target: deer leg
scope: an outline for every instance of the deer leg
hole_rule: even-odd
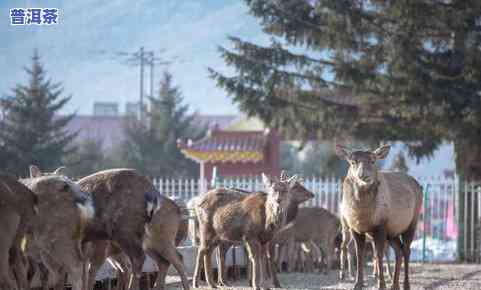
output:
[[[107,249],[110,242],[106,241],[100,241],[94,242],[88,244],[89,260],[85,261],[86,275],[86,280],[87,280],[86,284],[88,290],[93,290],[96,282],[96,275],[98,271],[103,264],[106,260],[107,256]]]
[[[84,266],[83,263],[79,263],[76,265],[72,265],[74,266],[69,269],[69,276],[71,280],[72,286],[72,290],[81,290],[85,289],[83,283],[83,271],[82,267]]]
[[[217,248],[218,254],[217,258],[218,270],[218,283],[220,286],[229,287],[229,285],[226,281],[227,275],[227,268],[225,264],[226,260],[226,254],[228,250],[232,245],[224,242],[221,242]],[[234,247],[233,250],[235,250]]]
[[[130,276],[128,288],[134,290],[140,290],[140,278],[142,274],[142,270],[145,259],[145,254],[142,247],[142,241],[135,238],[133,239],[119,239],[118,243],[121,249],[129,258],[132,269]]]
[[[287,272],[293,272],[295,269],[297,257],[297,252],[298,254],[297,248],[297,244],[294,240],[290,240],[288,243],[288,252],[287,259],[288,263]]]
[[[391,265],[391,261],[390,261],[388,248],[389,246],[388,242],[387,240],[385,247],[385,254],[387,267],[387,271],[390,279],[392,280],[393,278],[393,274]]]
[[[199,245],[197,252],[196,260],[193,277],[193,288],[198,288],[199,286],[199,282],[201,273],[200,273],[203,267],[203,261],[206,251],[206,246],[201,244],[202,245]]]
[[[372,272],[373,278],[374,276],[377,280],[379,277],[379,273],[380,269],[378,268],[378,264],[377,260],[378,258],[376,253],[377,253],[376,249],[376,245],[375,245],[374,241],[370,241],[369,244],[371,245],[372,249],[372,261],[373,267]]]
[[[399,285],[399,281],[400,269],[402,261],[401,250],[401,242],[398,236],[395,238],[390,238],[389,242],[395,253],[395,267],[394,276],[392,280],[392,283],[391,290],[398,290],[400,289]]]
[[[0,240],[0,287],[5,287],[5,289],[17,289],[17,283],[14,276],[12,275],[10,266],[11,258],[16,258],[10,256],[15,253],[11,253],[11,249],[16,252],[21,252],[16,243],[17,233],[20,226],[20,216],[3,207],[0,206],[0,229],[2,229],[2,232]],[[14,260],[14,266],[16,261]]]
[[[157,267],[159,270],[159,274],[157,275],[157,279],[155,280],[154,289],[158,290],[162,290],[165,289],[165,277],[167,276],[167,272],[169,269],[170,265],[169,261],[168,261],[162,257],[158,257],[158,258],[159,259],[155,258],[155,262],[157,263]],[[152,257],[152,255],[148,254],[148,255]]]
[[[270,243],[267,243],[263,245],[263,257],[265,264],[265,275],[266,280],[271,278],[272,277],[272,273],[270,259],[270,252],[271,254],[270,247]]]
[[[21,251],[21,250],[15,247],[13,247],[11,252],[12,255],[14,275],[18,284],[19,289],[27,289],[29,288],[28,277],[27,279],[28,273],[28,262],[25,256]]]
[[[275,243],[269,243],[269,249],[268,247],[269,252],[268,257],[268,261],[270,264],[270,271],[272,282],[275,288],[281,288],[281,286],[277,276],[277,270],[278,268],[275,257],[275,251],[276,247]]]
[[[357,267],[355,283],[354,288],[356,290],[361,290],[363,287],[363,279],[364,281],[363,274],[364,257],[365,243],[365,234],[360,234],[354,231],[350,231],[354,239],[356,248]]]
[[[350,255],[348,252],[348,248],[350,240],[350,235],[343,230],[342,233],[342,239],[340,249],[340,269],[339,276],[340,280],[344,280],[345,279],[346,271],[346,259],[350,259]],[[349,271],[351,271],[351,265],[350,261],[347,261],[349,265]]]
[[[207,248],[203,258],[205,275],[206,281],[209,287],[213,288],[217,288],[217,287],[213,279],[213,275],[212,258],[211,259],[213,248],[214,250],[217,245],[217,243],[213,244],[210,244],[208,248]]]
[[[255,240],[251,240],[246,242],[252,266],[252,287],[255,289],[260,289],[260,285],[262,282],[262,270],[259,268],[262,267],[260,254],[261,254],[261,246],[259,242]]]
[[[172,265],[176,270],[181,278],[182,283],[183,287],[184,290],[189,290],[190,288],[188,280],[186,275],[184,266],[180,255],[177,251],[176,247],[172,245],[172,246],[166,248],[162,253],[162,257],[163,257],[172,264]]]
[[[410,290],[409,271],[410,255],[411,251],[410,249],[412,241],[414,238],[416,229],[417,221],[414,221],[410,226],[406,232],[401,235],[403,243],[402,244],[402,250],[404,258],[404,290]]]
[[[320,268],[320,264],[321,256],[322,256],[321,251],[318,245],[312,240],[310,240],[309,243],[310,247],[312,251],[313,257],[314,255],[314,260],[318,268],[319,266]]]
[[[8,247],[6,247],[6,251],[5,252],[2,248],[2,253],[0,253],[0,289],[17,289],[16,281],[15,280],[12,276],[10,272],[9,258]]]
[[[380,226],[378,230],[374,233],[375,254],[376,258],[376,264],[378,272],[379,279],[378,284],[378,288],[381,289],[385,289],[386,287],[384,276],[383,265],[383,259],[385,248],[386,240],[386,236],[384,228],[384,226]]]

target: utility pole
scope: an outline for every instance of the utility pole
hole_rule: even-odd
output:
[[[143,117],[144,111],[143,98],[144,90],[143,92],[144,84],[144,80],[143,82],[144,75],[143,77],[144,71],[144,47],[141,47],[140,50],[140,57],[139,55],[140,61],[140,91],[139,110],[139,118],[141,123],[143,124]]]
[[[139,106],[139,110],[138,115],[139,121],[143,123],[145,114],[144,109],[144,67],[146,65],[150,65],[150,97],[153,97],[154,93],[154,79],[155,65],[168,65],[172,63],[172,61],[167,61],[159,57],[155,57],[153,50],[145,50],[143,46],[140,49],[134,52],[129,52],[121,51],[111,52],[104,50],[98,51],[99,54],[106,55],[110,55],[110,59],[116,60],[120,60],[124,64],[131,66],[140,66],[140,71]],[[157,51],[160,55],[166,51],[162,49]]]
[[[154,51],[151,51],[150,54],[150,97],[153,98],[154,96],[154,68],[155,64]]]

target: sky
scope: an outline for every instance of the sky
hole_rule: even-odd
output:
[[[25,82],[27,77],[22,67],[29,65],[34,48],[38,49],[45,67],[52,80],[62,82],[66,93],[72,95],[72,101],[66,106],[65,111],[83,114],[91,113],[94,101],[119,101],[122,111],[125,103],[139,100],[139,67],[125,66],[120,58],[113,59],[116,52],[135,52],[143,45],[146,50],[165,51],[155,55],[174,62],[167,67],[156,67],[154,81],[157,83],[162,70],[167,68],[173,73],[174,81],[182,90],[185,100],[193,109],[202,113],[218,114],[237,113],[237,109],[223,90],[216,88],[215,83],[208,75],[207,68],[211,67],[222,72],[229,72],[216,49],[219,45],[229,47],[227,37],[231,35],[259,43],[267,42],[267,36],[263,34],[257,20],[248,14],[247,6],[239,0],[112,0],[28,1],[0,1],[0,15],[4,15],[0,23],[0,66],[4,72],[0,77],[0,96],[8,95],[15,84]],[[54,7],[60,9],[59,25],[51,26],[10,26],[9,8]],[[149,91],[149,78],[145,82],[145,91]]]
[[[249,15],[244,1],[238,0],[70,0],[18,1],[0,1],[0,37],[0,66],[2,73],[0,77],[0,96],[8,95],[16,83],[25,83],[26,77],[23,67],[29,65],[34,48],[38,49],[45,67],[52,80],[63,83],[65,94],[72,94],[72,100],[63,111],[91,114],[94,101],[114,101],[119,103],[122,112],[126,102],[136,102],[139,98],[139,68],[124,65],[120,59],[111,59],[116,52],[136,52],[142,45],[146,50],[165,51],[156,55],[167,60],[176,59],[168,68],[173,74],[174,81],[182,90],[185,100],[193,110],[205,114],[238,114],[238,110],[223,90],[216,88],[215,83],[208,75],[207,67],[226,73],[230,73],[216,49],[220,46],[230,47],[227,37],[231,35],[260,44],[267,44],[269,38],[262,31],[257,19]],[[60,9],[59,25],[51,26],[10,26],[9,8],[24,8],[39,7]],[[415,160],[408,160],[412,174],[425,176],[441,174],[444,168],[454,168],[454,157],[452,145],[444,145],[435,154],[434,158],[417,164]],[[165,67],[158,67],[155,72],[157,83],[161,72]],[[148,78],[145,83],[146,92],[149,87]],[[390,155],[401,148],[397,146]]]

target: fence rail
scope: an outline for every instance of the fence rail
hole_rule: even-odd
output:
[[[469,259],[477,262],[481,261],[480,243],[481,197],[481,189],[478,183],[467,182],[463,183],[456,178],[444,178],[436,177],[430,178],[418,177],[418,182],[423,186],[424,194],[424,202],[416,238],[413,243],[412,256],[413,260],[434,261],[451,261],[457,259],[458,253]],[[341,191],[342,179],[331,177],[312,177],[304,179],[303,185],[314,194],[315,198],[308,202],[303,206],[317,206],[325,208],[338,215],[341,198]],[[176,179],[154,178],[153,182],[160,192],[168,196],[175,196],[187,200],[202,193],[208,182],[197,179]],[[216,187],[232,187],[251,191],[263,189],[263,185],[260,177],[223,178],[216,182]],[[458,244],[458,240],[462,240],[461,246]],[[464,238],[458,239],[458,234]]]

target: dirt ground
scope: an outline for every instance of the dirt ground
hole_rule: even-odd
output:
[[[414,263],[411,268],[411,289],[475,289],[481,290],[481,265],[477,264],[418,264]],[[345,282],[339,282],[337,278],[337,272],[332,271],[328,274],[310,273],[281,273],[279,276],[281,283],[286,289],[352,289],[353,285],[353,280],[349,280]],[[366,281],[367,289],[375,289],[375,279],[371,276],[367,274]],[[234,286],[228,288],[239,290],[246,288],[247,281],[233,282]],[[176,283],[177,277],[168,277],[171,283],[168,289],[179,289],[179,285]],[[390,289],[391,281],[387,277],[387,289]],[[401,273],[401,289],[403,289],[403,276]],[[370,273],[370,269],[366,269],[366,274]]]

